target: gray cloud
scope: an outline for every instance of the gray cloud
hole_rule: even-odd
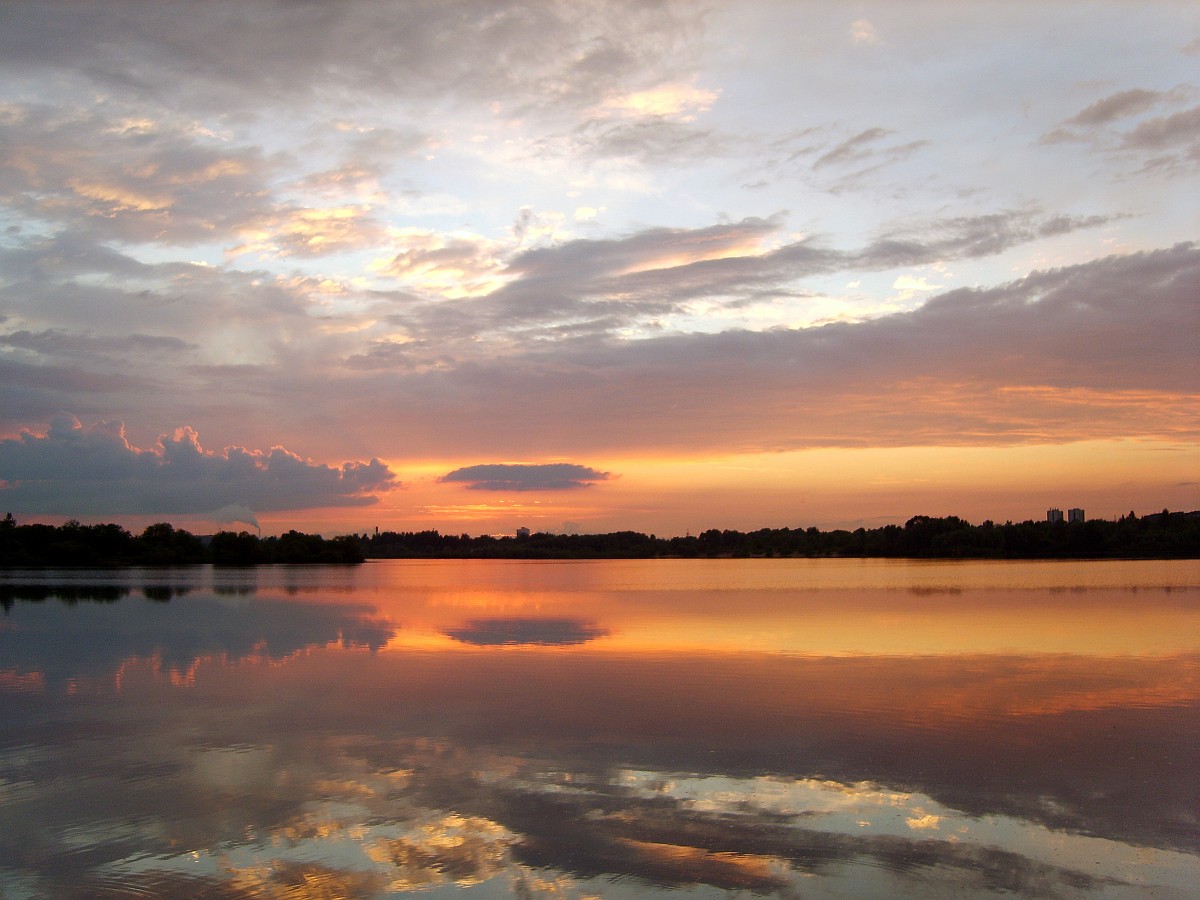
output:
[[[958,259],[980,258],[999,254],[1013,247],[1032,242],[1037,238],[1100,226],[1112,220],[1110,216],[1074,216],[1062,214],[1047,216],[1036,210],[1022,209],[982,215],[953,217],[910,224],[884,232],[869,245],[846,260],[845,268],[883,269]]]
[[[1140,164],[1139,171],[1154,171],[1161,174],[1190,174],[1200,156],[1200,107],[1179,108],[1183,103],[1194,102],[1195,92],[1188,86],[1181,86],[1169,91],[1161,92],[1142,89],[1128,89],[1098,100],[1042,137],[1043,142],[1082,141],[1101,151]],[[1164,115],[1147,118],[1143,115],[1156,107],[1165,105],[1176,109]]]
[[[122,241],[188,244],[234,234],[273,210],[266,189],[269,179],[278,171],[280,160],[268,160],[258,148],[231,147],[214,136],[199,134],[191,124],[174,121],[168,112],[156,120],[129,110],[59,108],[28,106],[6,106],[0,117],[0,142],[6,146],[9,164],[0,169],[0,200],[16,211],[39,220],[57,222]]]
[[[1200,105],[1180,112],[1143,121],[1126,136],[1126,142],[1128,146],[1150,149],[1159,149],[1183,143],[1196,145],[1200,140]]]
[[[733,139],[692,123],[679,121],[663,116],[647,116],[634,121],[613,123],[591,121],[572,135],[573,152],[582,156],[598,158],[629,158],[648,164],[663,164],[677,165],[682,161],[702,160],[725,154],[738,143]],[[542,142],[548,152],[555,152],[554,141]]]
[[[192,429],[181,429],[173,436],[162,436],[154,448],[141,450],[127,442],[121,422],[103,422],[87,428],[74,419],[58,418],[42,436],[24,432],[19,438],[0,440],[0,502],[14,512],[75,515],[170,514],[204,514],[217,510],[226,519],[230,509],[286,510],[331,506],[362,506],[376,502],[376,493],[397,486],[394,476],[381,461],[349,462],[339,468],[307,461],[279,446],[265,453],[234,446],[219,452],[204,451]]]
[[[395,4],[353,0],[333,6],[270,0],[247,7],[242,4],[167,2],[147,6],[135,0],[118,0],[99,7],[89,3],[19,4],[5,11],[6,26],[0,34],[0,59],[19,72],[70,72],[82,90],[110,90],[167,103],[182,98],[200,108],[224,113],[262,104],[354,100],[366,90],[387,93],[419,110],[433,91],[452,89],[461,97],[483,100],[506,95],[521,112],[562,105],[588,107],[612,87],[641,81],[651,72],[670,75],[664,60],[684,53],[703,11],[673,4],[510,2],[479,4],[465,0]]]
[[[883,231],[862,249],[840,250],[808,237],[765,252],[760,246],[783,228],[783,217],[753,218],[695,229],[648,229],[618,238],[577,240],[527,251],[510,260],[504,273],[514,279],[486,297],[451,304],[439,303],[411,308],[392,319],[413,338],[436,344],[440,352],[448,351],[447,340],[483,336],[502,343],[507,335],[518,335],[523,345],[533,338],[549,341],[606,334],[673,314],[688,304],[707,297],[732,309],[762,299],[803,295],[800,280],[841,271],[874,271],[995,255],[1040,238],[1098,226],[1112,220],[1104,216],[1047,215],[1036,210],[1026,209],[977,216],[966,216],[911,223]],[[377,364],[380,353],[411,357],[421,351],[415,346],[378,346],[354,358],[356,367]]]
[[[13,432],[69,409],[92,420],[119,415],[147,442],[169,421],[188,421],[202,433],[227,433],[230,415],[241,423],[226,439],[268,447],[285,435],[303,434],[305,452],[326,458],[368,457],[377,445],[438,454],[450,446],[489,456],[524,457],[535,434],[546,457],[635,448],[785,447],[839,444],[1049,439],[1054,421],[1063,437],[1189,434],[1180,409],[1143,402],[1137,390],[1194,390],[1194,353],[1184,338],[1195,329],[1196,250],[1189,245],[1038,273],[1004,286],[946,293],[915,313],[822,328],[696,335],[667,333],[633,342],[617,339],[622,330],[707,298],[726,306],[800,295],[803,278],[849,270],[879,270],[997,253],[1043,235],[1096,226],[1104,218],[1020,211],[911,224],[882,232],[862,248],[842,250],[811,238],[755,253],[779,226],[776,219],[755,219],[698,229],[652,229],[611,240],[576,241],[525,253],[510,262],[511,284],[485,298],[430,303],[408,294],[364,294],[361,316],[378,324],[358,330],[326,329],[311,289],[243,273],[180,264],[149,266],[76,240],[80,253],[65,253],[60,243],[32,241],[8,252],[22,278],[0,290],[18,322],[47,321],[54,325],[12,328],[0,344],[4,425]],[[75,273],[80,268],[98,274],[129,269],[149,291],[120,291],[105,278]],[[1069,387],[1079,391],[1118,391],[1103,397],[1049,391]],[[56,258],[63,259],[65,283],[55,281]],[[512,397],[527,398],[512,413]]]
[[[467,484],[468,489],[505,492],[569,490],[585,487],[610,478],[610,473],[598,471],[592,468],[576,464],[562,463],[546,464],[482,464],[457,469],[441,477],[442,482]]]
[[[1188,244],[1167,250],[1104,259],[1078,266],[1038,272],[1003,286],[945,292],[913,312],[806,329],[671,335],[623,343],[598,336],[532,346],[495,361],[478,360],[405,374],[376,370],[341,397],[363,397],[361,413],[381,409],[398,421],[424,421],[450,396],[465,414],[435,431],[405,432],[405,440],[428,450],[445,444],[479,453],[520,453],[533,433],[548,454],[657,449],[781,449],[822,446],[962,445],[1138,437],[1188,440],[1197,430],[1178,394],[1198,389],[1194,346],[1200,279],[1200,251]],[[505,398],[526,397],[516,416]]]
[[[813,164],[813,168],[819,168],[832,163],[853,162],[866,158],[871,151],[865,150],[865,146],[878,142],[892,133],[888,130],[880,127],[874,127],[863,131],[844,141],[822,155]]]
[[[1163,93],[1137,88],[1119,92],[1097,101],[1087,107],[1067,121],[1067,125],[1094,126],[1108,123],[1117,119],[1141,113],[1147,110],[1162,98]]]

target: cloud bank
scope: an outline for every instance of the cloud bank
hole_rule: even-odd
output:
[[[201,446],[195,430],[181,427],[173,436],[162,436],[153,448],[140,449],[127,442],[121,422],[103,422],[87,428],[74,419],[57,418],[43,436],[25,432],[19,438],[0,441],[0,504],[10,511],[82,515],[133,515],[212,514],[222,521],[254,522],[252,509],[262,511],[290,510],[334,506],[364,506],[377,502],[377,493],[398,486],[394,476],[382,461],[348,462],[339,468],[305,460],[279,446],[263,453],[237,446],[209,452]]]

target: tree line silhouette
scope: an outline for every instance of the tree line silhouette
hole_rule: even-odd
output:
[[[438,531],[386,532],[360,538],[367,558],[549,558],[758,557],[787,556],[810,557],[1011,558],[1200,558],[1200,512],[1164,512],[1138,517],[1133,512],[1114,521],[993,523],[989,520],[977,526],[957,517],[914,516],[904,524],[868,529],[820,531],[816,528],[765,528],[749,532],[711,529],[694,536],[663,538],[631,531],[596,534],[523,533],[512,537],[441,535]]]
[[[326,539],[319,535],[290,531],[278,537],[261,538],[247,532],[222,531],[205,539],[166,523],[152,524],[137,536],[115,524],[85,525],[73,520],[58,526],[39,524],[18,524],[10,513],[0,523],[0,567],[79,567],[184,565],[208,563],[239,566],[278,563],[315,564],[350,564],[363,562],[364,556],[361,541],[355,536],[342,536]]]
[[[85,525],[73,520],[59,526],[17,523],[11,514],[0,520],[0,567],[110,566],[308,564],[355,564],[370,558],[477,558],[550,559],[756,557],[854,557],[1020,559],[1200,558],[1200,512],[1163,512],[1138,517],[1132,512],[1113,521],[1097,519],[1079,522],[970,523],[958,517],[914,516],[903,525],[824,531],[814,528],[765,528],[749,532],[711,529],[694,536],[662,538],[633,531],[589,534],[522,533],[515,536],[441,535],[437,530],[350,535],[329,538],[295,531],[264,538],[245,532],[223,531],[204,539],[166,523],[151,524],[138,536],[115,524]]]

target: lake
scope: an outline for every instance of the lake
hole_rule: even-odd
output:
[[[726,897],[1196,897],[1200,867],[1200,561],[944,562],[879,560],[724,559],[627,561],[373,561],[359,567],[0,571],[0,897],[374,898],[400,895],[539,898]]]

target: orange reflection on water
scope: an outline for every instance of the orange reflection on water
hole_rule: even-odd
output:
[[[658,560],[591,563],[400,563],[368,568],[375,581],[365,589],[380,614],[399,626],[387,649],[469,650],[478,644],[453,637],[480,621],[573,621],[594,636],[587,645],[598,652],[629,653],[699,652],[774,653],[823,656],[858,655],[916,656],[969,653],[1012,653],[1161,656],[1200,651],[1200,567],[1190,563],[930,563],[848,560]]]
[[[0,692],[42,692],[45,687],[45,675],[39,671],[23,672],[13,669],[0,669]]]

